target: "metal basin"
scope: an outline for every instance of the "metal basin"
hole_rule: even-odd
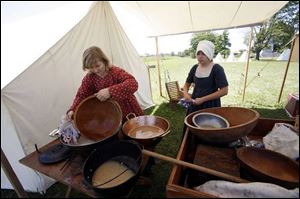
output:
[[[185,117],[185,123],[190,131],[192,133],[198,137],[202,140],[206,142],[217,144],[222,144],[231,142],[249,134],[255,126],[257,122],[260,114],[256,111],[251,109],[239,107],[218,107],[216,108],[209,108],[194,112]],[[203,113],[204,112],[212,113],[219,115],[224,118],[229,122],[230,126],[228,128],[224,128],[214,129],[216,128],[206,129],[198,128],[193,122],[192,120],[195,115],[199,113]]]
[[[170,124],[168,120],[162,117],[149,115],[138,116],[132,117],[134,118],[129,119],[128,114],[127,117],[128,121],[127,121],[123,124],[122,131],[123,135],[126,139],[130,139],[135,141],[141,144],[145,147],[153,147],[160,142],[162,138],[170,132]],[[138,136],[137,138],[136,133],[139,132],[143,132],[141,131],[145,132],[145,136],[146,137],[143,138]],[[146,136],[148,132],[152,132],[152,136]]]
[[[192,119],[194,124],[198,127],[200,128],[207,129],[212,129],[210,128],[216,129],[221,128],[225,128],[229,127],[229,122],[224,118],[216,114],[211,113],[207,112],[203,112],[201,113],[195,114]]]

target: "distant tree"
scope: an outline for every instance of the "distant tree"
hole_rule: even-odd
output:
[[[294,33],[298,32],[299,30],[299,1],[289,1],[281,10],[274,15],[275,20],[284,22],[285,23],[293,27],[294,29]]]
[[[224,55],[229,55],[230,51],[229,46],[230,48],[231,44],[229,41],[229,35],[228,31],[224,31],[221,35],[211,32],[207,32],[197,33],[192,36],[191,43],[191,48],[189,49],[189,53],[192,58],[194,58],[196,57],[195,53],[196,53],[197,46],[200,40],[208,40],[214,43],[215,45],[215,54],[213,55],[217,55],[219,52]]]
[[[231,44],[229,41],[229,32],[227,31],[225,31],[221,34],[223,35],[218,35],[216,39],[215,46],[215,54],[216,56],[219,52],[220,53],[225,57],[226,57],[230,54],[230,50]]]
[[[171,55],[171,56],[175,56],[175,54],[172,50]]]
[[[273,51],[281,52],[284,48],[289,47],[288,43],[296,32],[299,31],[299,1],[289,1],[286,5],[269,20],[262,25],[254,27],[254,33],[253,38],[254,44],[251,51],[255,53],[255,59],[259,61],[261,50],[273,46]],[[244,43],[248,45],[249,38],[250,34],[248,33],[244,39]]]
[[[186,49],[185,51],[184,49],[183,56],[189,56],[190,54],[190,49]]]
[[[216,39],[216,35],[214,33],[210,32],[200,32],[202,33],[197,33],[192,35],[192,38],[190,43],[191,47],[189,50],[191,52],[189,53],[192,58],[195,58],[196,57],[195,53],[196,53],[197,46],[199,42],[199,41],[204,40],[208,40],[214,43],[215,43]]]

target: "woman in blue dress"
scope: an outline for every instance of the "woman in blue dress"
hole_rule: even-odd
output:
[[[221,106],[221,97],[227,95],[228,91],[228,84],[226,76],[223,67],[218,64],[213,63],[214,49],[215,48],[213,43],[207,40],[203,40],[198,43],[196,54],[198,63],[193,66],[190,71],[187,78],[183,88],[183,92],[185,101],[192,103],[188,108],[187,115],[191,113],[202,109]],[[188,92],[192,84],[194,84],[194,88],[191,96]]]

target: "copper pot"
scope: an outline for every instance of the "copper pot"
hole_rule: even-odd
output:
[[[78,106],[75,112],[74,117],[74,122],[76,127],[79,131],[81,135],[78,139],[78,143],[72,143],[68,144],[60,139],[63,144],[68,146],[77,148],[80,147],[86,147],[88,146],[92,148],[97,145],[101,145],[112,140],[114,140],[118,137],[118,133],[122,125],[122,112],[120,107],[118,103],[114,100],[110,99],[106,101],[102,102],[93,95],[83,100]]]
[[[122,132],[125,138],[128,139],[134,140],[141,144],[145,147],[153,147],[160,142],[163,137],[169,133],[170,133],[170,126],[169,122],[165,118],[157,116],[146,115],[142,116],[136,116],[135,114],[131,113],[126,116],[127,120],[123,125],[122,130]],[[142,133],[148,131],[146,132],[150,132],[153,134],[143,137],[136,136],[139,131]],[[129,118],[132,117],[131,119]]]

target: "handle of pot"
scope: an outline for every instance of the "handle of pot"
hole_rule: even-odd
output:
[[[159,136],[157,137],[163,137],[170,133],[172,131],[169,130],[165,132]]]
[[[162,134],[158,136],[153,138],[152,141],[156,141],[156,140],[161,138],[165,136],[170,133],[170,130],[167,131]]]
[[[129,119],[129,116],[134,116],[132,118],[135,118],[136,117],[135,113],[130,113],[126,115],[126,117],[127,121],[131,119],[130,117]]]

